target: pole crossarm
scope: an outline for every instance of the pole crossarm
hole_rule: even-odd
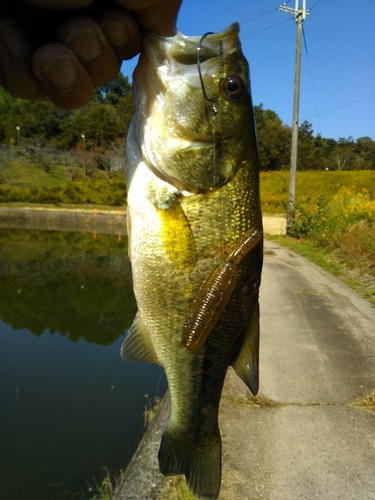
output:
[[[298,0],[296,0],[296,7],[294,8],[288,7],[285,3],[279,7],[279,11],[285,12],[295,16],[295,20],[296,22],[298,18],[302,17],[302,21],[305,20],[306,16],[310,15],[310,13],[306,8],[306,0],[303,1],[303,5],[302,7],[298,7]]]

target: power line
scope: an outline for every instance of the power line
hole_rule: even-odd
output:
[[[354,104],[358,103],[371,98],[375,97],[375,94],[372,94],[372,95],[353,101],[331,109],[325,111],[314,115],[311,115],[305,118],[306,119],[314,117],[317,117],[337,110]]]
[[[312,73],[310,63],[310,61],[307,48],[307,43],[306,39],[304,26],[302,26],[303,35],[306,53],[308,67],[313,96],[316,114],[318,123],[319,131],[320,135],[322,133],[321,129],[321,125],[320,123],[318,107],[317,102],[316,95]]]
[[[242,25],[265,16],[278,10],[278,8],[274,8],[264,13],[249,19],[244,21],[240,23]]]
[[[310,11],[317,6],[317,5],[323,1],[324,0],[320,0],[309,9]]]
[[[260,33],[277,26],[282,24],[286,22],[293,20],[290,18],[283,21],[272,25],[255,32],[249,34],[241,37],[243,39]]]

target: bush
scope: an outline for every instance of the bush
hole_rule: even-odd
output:
[[[297,238],[307,237],[313,241],[316,246],[332,251],[338,249],[348,255],[353,255],[352,260],[356,258],[366,258],[375,254],[375,202],[368,191],[364,189],[360,192],[356,193],[347,188],[342,188],[329,200],[324,196],[319,197],[316,203],[308,202],[305,207],[297,205],[295,223],[291,230],[291,235]]]

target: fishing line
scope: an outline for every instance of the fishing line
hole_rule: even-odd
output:
[[[201,38],[197,47],[197,60],[198,72],[202,89],[204,96],[206,100],[211,102],[212,104],[212,110],[211,112],[214,117],[217,113],[217,108],[215,100],[207,96],[204,83],[201,70],[201,59],[200,57],[203,41],[205,37],[211,34],[214,34],[214,32],[206,32]]]
[[[206,91],[201,68],[201,52],[204,39],[209,35],[214,34],[214,32],[206,32],[200,39],[197,48],[197,64],[198,72],[204,98],[212,104],[212,108],[211,112],[212,118],[213,150],[213,187],[215,188],[220,179],[217,175],[216,160],[216,127],[215,118],[218,112],[216,101],[212,97],[208,97]],[[222,199],[221,190],[219,187],[219,196],[220,218],[223,223],[223,206]],[[223,256],[224,245],[223,232],[223,228],[221,223],[220,226],[220,237],[221,245],[220,252]],[[223,63],[223,44],[220,40],[220,47],[219,51],[220,59],[220,65],[224,64]]]

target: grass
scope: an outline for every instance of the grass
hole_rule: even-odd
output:
[[[324,269],[337,276],[342,276],[343,265],[333,260],[331,254],[325,252],[321,249],[315,247],[313,242],[307,239],[299,239],[285,236],[271,235],[267,235],[266,238],[275,241],[282,246],[284,246],[305,257],[312,262],[318,265]]]
[[[94,486],[89,485],[89,489],[90,499],[88,500],[114,500],[117,481],[111,479],[109,472],[106,468],[105,471],[105,476],[102,481],[99,485],[95,482]]]
[[[70,180],[70,174],[68,168],[61,165],[51,165],[51,169],[49,173],[45,173],[42,167],[30,162],[13,161],[1,165],[1,183],[9,186],[28,187],[38,188],[42,187],[59,186],[68,183]],[[84,175],[82,169],[74,167],[78,177],[83,179]],[[97,171],[101,174],[106,174],[103,172]],[[105,175],[100,175],[100,177],[105,177]]]
[[[368,410],[374,413],[375,413],[375,391],[373,391],[373,392],[367,395],[357,398],[355,405],[356,406],[363,409]]]
[[[364,171],[342,171],[338,172],[328,171],[306,172],[298,172],[296,179],[296,204],[306,204],[307,201],[315,203],[320,195],[329,199],[336,194],[339,189],[344,186],[352,191],[360,192],[364,189],[368,189],[373,200],[375,196],[375,170],[366,170]],[[278,171],[276,172],[261,172],[260,177],[260,187],[263,213],[272,215],[285,214],[288,199],[289,185],[289,171]]]
[[[196,499],[190,491],[188,487],[184,476],[174,476],[166,479],[167,483],[168,483],[167,487],[163,492],[158,495],[157,500],[194,500]]]
[[[339,256],[338,252],[329,252],[321,248],[317,248],[312,240],[306,239],[300,239],[283,236],[267,235],[267,238],[277,242],[282,246],[286,247],[303,256],[332,274],[339,277],[364,298],[370,301],[370,303],[375,307],[375,278],[374,271],[370,268],[367,273],[363,268],[361,260],[357,262],[358,267],[351,265]]]

